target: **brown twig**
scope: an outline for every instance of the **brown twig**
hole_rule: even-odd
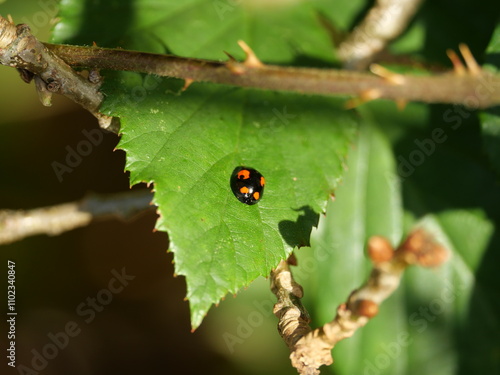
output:
[[[277,296],[278,300],[274,307],[273,312],[279,319],[278,329],[285,342],[291,350],[295,347],[296,342],[303,336],[312,330],[309,326],[310,318],[306,310],[301,303],[301,299],[303,296],[303,291],[301,286],[295,282],[291,273],[288,261],[281,261],[271,274],[271,290]]]
[[[366,283],[358,289],[352,292],[347,301],[338,307],[336,316],[334,320],[315,330],[311,330],[307,313],[300,301],[302,294],[302,288],[294,281],[287,263],[283,261],[271,274],[271,288],[278,300],[273,311],[279,319],[278,328],[281,335],[291,351],[290,357],[292,364],[300,374],[307,375],[319,374],[319,366],[333,364],[331,351],[338,342],[353,335],[357,329],[362,327],[372,318],[377,315],[380,304],[392,294],[399,285],[404,270],[410,265],[418,265],[426,267],[438,266],[448,258],[448,251],[442,246],[436,243],[430,234],[420,228],[410,233],[406,240],[394,251],[389,242],[383,237],[371,237],[368,246],[368,254],[373,263],[373,269]]]
[[[32,35],[28,26],[22,24],[16,26],[6,19],[0,16],[0,64],[14,67],[21,71],[27,82],[35,75],[37,84],[37,89],[41,95],[43,105],[50,105],[50,97],[52,93],[60,93],[77,103],[97,117],[101,126],[106,129],[118,131],[112,127],[116,125],[111,118],[100,113],[99,109],[104,96],[99,92],[100,84],[92,83],[77,73],[62,60],[48,49]]]
[[[196,82],[208,82],[263,89],[289,91],[309,94],[330,95],[351,95],[362,98],[367,92],[376,93],[375,98],[433,103],[454,103],[476,108],[482,108],[500,104],[500,77],[484,71],[479,75],[459,75],[454,72],[437,75],[422,76],[400,75],[401,79],[397,83],[372,73],[330,69],[299,68],[268,65],[255,66],[232,60],[225,62],[205,60],[114,49],[46,44],[47,48],[59,56],[71,66],[98,69],[133,71],[185,79]]]
[[[88,225],[93,220],[114,217],[127,219],[138,213],[151,208],[152,193],[147,190],[138,190],[125,193],[109,195],[90,195],[79,201],[30,210],[0,210],[0,244],[8,244],[32,236],[40,234],[55,235]]]
[[[94,114],[100,121],[102,127],[118,132],[117,122],[99,113],[99,108],[103,99],[98,83],[92,83],[74,71],[71,67],[133,71],[179,78],[186,80],[186,90],[191,82],[208,82],[253,88],[323,95],[350,95],[355,97],[356,106],[367,100],[390,99],[399,102],[417,101],[431,103],[450,103],[461,104],[473,109],[484,108],[500,104],[500,76],[481,70],[469,53],[466,57],[467,74],[459,74],[455,71],[439,75],[417,76],[397,74],[397,80],[391,79],[386,70],[383,75],[377,75],[382,69],[374,69],[374,73],[342,70],[287,67],[262,64],[248,46],[240,42],[248,56],[242,63],[230,58],[227,62],[214,61],[105,48],[44,44],[38,41],[24,24],[16,26],[0,16],[0,63],[20,69],[28,81],[31,73],[38,77],[37,82],[41,87],[43,101],[48,102],[47,95],[57,92],[67,96]],[[461,46],[462,53],[468,49]]]

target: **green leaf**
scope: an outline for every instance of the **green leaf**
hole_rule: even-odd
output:
[[[161,216],[156,228],[169,232],[170,248],[175,254],[176,273],[186,276],[193,328],[197,327],[212,303],[217,303],[227,292],[234,293],[260,275],[264,276],[296,246],[308,244],[310,232],[343,171],[343,156],[356,125],[350,115],[339,108],[339,102],[331,99],[305,98],[299,95],[252,91],[211,85],[195,84],[179,95],[180,82],[171,80],[155,81],[157,85],[141,102],[140,108],[130,104],[128,96],[119,92],[131,92],[139,87],[148,87],[147,76],[143,86],[136,86],[139,75],[125,74],[112,90],[108,84],[108,92],[114,100],[107,100],[107,111],[122,119],[123,131],[120,147],[127,151],[127,169],[131,171],[131,183],[153,182],[155,186],[155,200]],[[241,165],[255,168],[265,176],[267,183],[262,200],[255,206],[244,205],[235,198],[230,188],[229,179],[234,168]]]

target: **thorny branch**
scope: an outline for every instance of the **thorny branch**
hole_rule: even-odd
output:
[[[379,305],[393,293],[399,284],[404,270],[410,265],[419,265],[425,267],[433,267],[442,264],[448,257],[448,251],[442,246],[436,243],[430,234],[423,229],[419,228],[410,233],[404,242],[394,251],[389,242],[383,237],[374,236],[368,242],[368,254],[373,264],[373,268],[367,282],[358,289],[352,292],[345,303],[339,306],[334,320],[317,329],[313,330],[309,327],[309,317],[300,300],[303,294],[302,287],[294,281],[287,261],[282,261],[275,270],[271,272],[271,289],[278,299],[273,311],[279,320],[278,329],[283,339],[291,351],[290,357],[293,366],[303,375],[314,375],[319,374],[319,366],[333,364],[331,351],[338,342],[353,335],[357,329],[362,327],[378,313]]]
[[[226,62],[186,58],[169,55],[164,55],[104,48],[45,44],[48,48],[59,56],[68,64],[75,67],[132,71],[185,79],[188,84],[195,82],[208,82],[262,89],[288,91],[308,94],[329,95],[352,95],[364,101],[379,99],[389,99],[397,101],[417,101],[431,103],[455,103],[475,108],[484,108],[500,103],[500,76],[482,70],[476,74],[469,71],[464,75],[453,72],[438,75],[416,76],[397,74],[382,69],[373,63],[372,73],[343,70],[287,67],[269,65],[261,63],[246,44],[240,42],[248,56],[243,63],[232,59]]]
[[[113,217],[128,219],[138,213],[154,207],[151,203],[153,195],[149,190],[138,190],[125,193],[110,195],[90,195],[79,201],[53,206],[24,211],[25,210],[0,210],[0,245],[11,243],[27,237],[40,234],[55,235],[88,225],[93,220]]]
[[[248,55],[244,62],[239,62],[231,58],[226,62],[195,59],[106,48],[43,44],[32,35],[26,25],[15,26],[0,15],[0,63],[20,69],[26,81],[34,74],[39,92],[43,93],[45,103],[49,94],[54,91],[67,96],[87,109],[99,119],[102,127],[118,132],[117,124],[98,112],[103,96],[99,91],[99,83],[91,83],[70,67],[93,69],[108,69],[140,72],[184,79],[187,87],[194,82],[208,82],[263,89],[322,95],[349,95],[357,98],[348,104],[354,106],[377,98],[389,99],[403,103],[410,101],[433,103],[451,103],[460,104],[476,109],[500,104],[500,76],[478,69],[471,69],[471,65],[478,66],[469,51],[469,60],[464,56],[468,69],[458,69],[455,61],[455,71],[438,75],[418,76],[404,75],[393,73],[375,64],[371,66],[372,73],[330,69],[321,69],[275,66],[261,63],[249,47],[240,40],[240,45]],[[461,46],[461,51],[467,50],[465,46]]]

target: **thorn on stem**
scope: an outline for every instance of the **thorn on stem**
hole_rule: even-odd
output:
[[[462,76],[466,74],[466,70],[462,62],[459,57],[453,50],[449,49],[446,52],[448,57],[450,60],[452,62],[455,74]]]
[[[184,84],[181,90],[183,92],[187,90],[190,85],[194,82],[194,79],[190,78],[186,78],[184,82]]]
[[[240,75],[244,74],[246,69],[244,65],[236,61],[237,60],[230,59],[226,64],[226,66],[232,73],[236,75]]]
[[[230,61],[235,62],[237,61],[231,54],[226,51],[222,51],[225,52],[223,53],[227,55]]]
[[[398,99],[396,100],[395,101],[396,105],[399,111],[403,111],[405,109],[408,102],[407,100],[403,99]]]
[[[359,97],[350,99],[345,103],[344,107],[347,109],[352,109],[357,107],[367,102],[377,99],[381,97],[381,92],[379,89],[373,88],[371,89],[364,90],[360,93]]]
[[[392,72],[386,68],[378,64],[371,64],[370,67],[370,71],[374,74],[384,79],[391,84],[396,85],[401,85],[405,83],[405,79],[403,75],[393,72]]]
[[[480,75],[481,73],[481,68],[473,56],[469,48],[466,44],[461,43],[460,45],[459,43],[459,49],[464,59],[466,65],[470,73],[474,76]]]
[[[244,66],[251,68],[259,68],[264,66],[264,64],[259,60],[254,52],[243,40],[238,40],[238,44],[246,54],[246,58],[244,62]]]

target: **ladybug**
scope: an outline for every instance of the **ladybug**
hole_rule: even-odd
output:
[[[256,204],[262,197],[265,184],[265,180],[261,173],[252,168],[240,166],[235,168],[231,176],[230,183],[233,193],[240,202],[250,205]]]

